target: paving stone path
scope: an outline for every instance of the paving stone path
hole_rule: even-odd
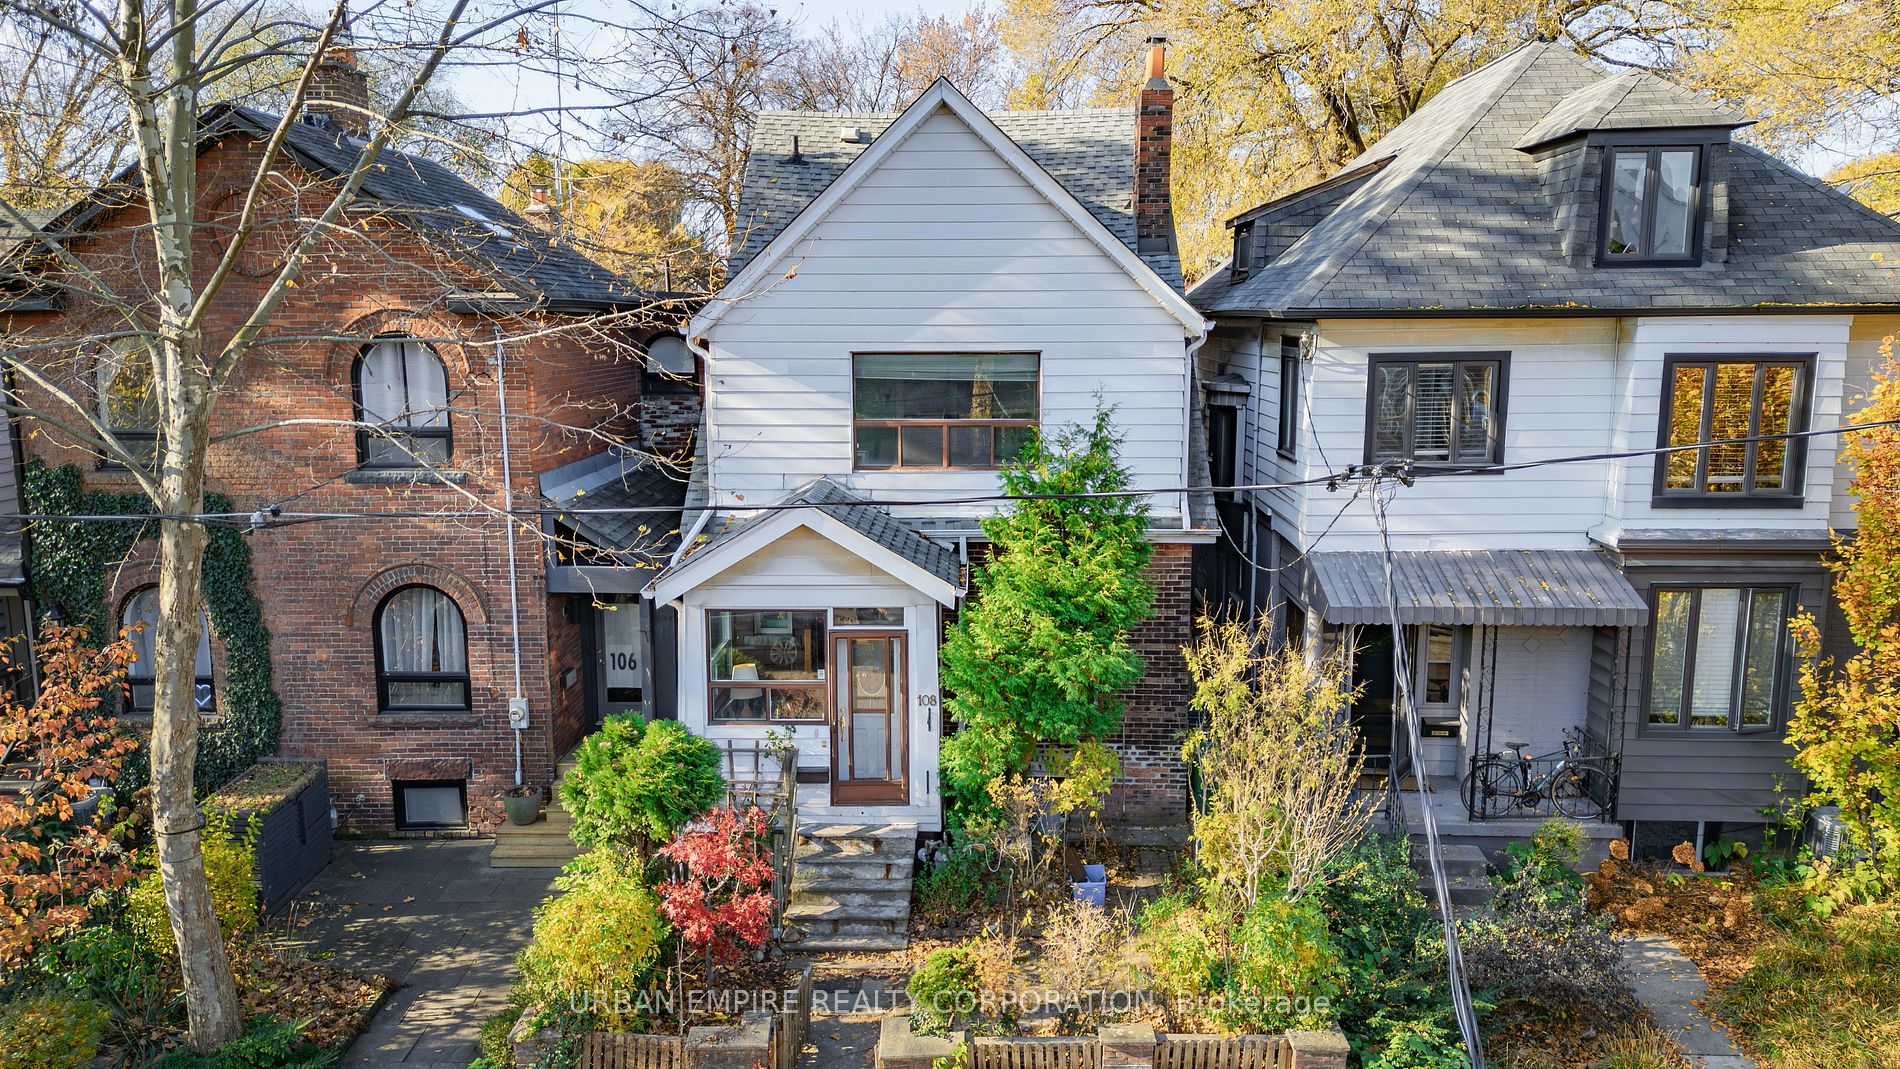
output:
[[[556,869],[491,869],[486,840],[340,842],[333,862],[292,906],[284,940],[304,953],[352,971],[387,975],[399,985],[366,1032],[353,1044],[341,1064],[348,1069],[465,1069],[478,1052],[477,1035],[481,1023],[505,1006],[515,954],[529,942],[533,910],[550,891]]]
[[[1721,1026],[1708,1018],[1695,1003],[1706,997],[1708,988],[1699,970],[1667,937],[1656,935],[1640,935],[1627,938],[1624,957],[1629,966],[1632,990],[1638,1002],[1651,1012],[1659,1029],[1681,1047],[1695,1069],[1756,1069],[1754,1062],[1735,1046]]]

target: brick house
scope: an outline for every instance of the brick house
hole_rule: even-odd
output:
[[[282,707],[281,753],[325,758],[343,828],[443,830],[494,824],[506,784],[548,784],[556,761],[607,709],[653,708],[656,680],[646,643],[653,619],[636,595],[640,562],[669,553],[683,482],[638,447],[688,448],[699,406],[680,338],[658,327],[652,299],[436,163],[386,149],[335,237],[327,240],[218,406],[207,484],[239,510],[390,515],[270,526],[251,534],[252,584],[269,634],[273,684]],[[365,143],[366,81],[346,51],[328,56],[306,114],[292,126],[271,183],[265,235],[239,265],[208,325],[212,349],[271,281],[300,205],[324,204]],[[0,305],[8,340],[65,339],[45,373],[96,403],[120,443],[136,451],[152,442],[150,407],[140,403],[138,349],[111,338],[127,330],[97,304],[40,279]],[[111,183],[49,224],[76,257],[132,293],[150,262],[141,252],[146,216],[127,186]],[[277,117],[223,104],[206,114],[197,168],[208,241],[217,244]],[[45,420],[25,418],[19,436],[30,463],[78,466],[86,490],[135,490],[133,478]],[[148,542],[108,568],[105,613],[118,624],[150,616],[155,568]],[[498,509],[567,504],[584,494],[593,506],[657,502],[661,511],[630,527],[624,514],[549,518],[510,537]],[[228,652],[216,628],[207,628],[199,693],[215,732]],[[57,404],[17,376],[13,384],[25,405],[54,412]],[[134,668],[127,715],[149,700]],[[646,395],[665,395],[653,421],[640,410]],[[29,243],[12,254],[33,278]],[[523,722],[510,721],[513,697],[526,701]]]

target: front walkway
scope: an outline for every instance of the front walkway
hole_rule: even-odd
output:
[[[479,1025],[505,1006],[515,955],[530,939],[533,908],[550,892],[555,869],[491,869],[488,840],[339,842],[334,860],[272,928],[289,930],[282,941],[309,956],[355,972],[384,974],[400,985],[340,1064],[347,1069],[465,1069],[476,1054]]]

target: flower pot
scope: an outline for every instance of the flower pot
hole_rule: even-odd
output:
[[[540,816],[542,800],[538,792],[524,795],[504,795],[503,799],[507,817],[511,824],[523,826],[535,824]]]
[[[1104,908],[1106,904],[1106,865],[1096,864],[1083,864],[1084,879],[1072,882],[1073,896],[1076,901],[1083,902],[1098,908]]]

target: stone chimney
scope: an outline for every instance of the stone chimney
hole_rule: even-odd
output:
[[[1138,245],[1141,251],[1172,251],[1174,247],[1174,230],[1171,201],[1171,143],[1174,94],[1166,74],[1166,37],[1149,37],[1149,49],[1146,62],[1146,80],[1138,97],[1134,177],[1134,208]]]
[[[556,229],[558,221],[557,214],[551,202],[551,192],[548,185],[537,183],[529,190],[529,201],[523,212],[524,217],[540,229],[551,232]]]
[[[360,138],[369,137],[371,121],[368,76],[360,69],[355,53],[347,47],[332,47],[326,51],[316,66],[306,96],[304,111],[306,119],[327,121],[334,126]]]

